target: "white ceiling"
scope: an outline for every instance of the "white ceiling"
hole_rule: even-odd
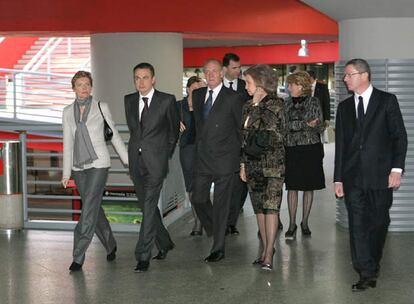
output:
[[[414,17],[414,0],[300,0],[303,2],[330,17],[337,21],[361,18],[375,18],[386,17],[390,18],[397,17]]]

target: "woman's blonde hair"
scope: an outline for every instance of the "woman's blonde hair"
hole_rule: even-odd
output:
[[[289,75],[287,78],[287,83],[290,84],[294,84],[302,86],[302,95],[312,95],[312,83],[310,75],[307,72],[303,71],[299,71]]]
[[[82,78],[88,78],[90,82],[90,85],[93,86],[93,82],[92,77],[90,72],[84,71],[79,71],[77,72],[76,72],[71,81],[72,87],[73,88],[75,87],[75,83],[77,79]]]

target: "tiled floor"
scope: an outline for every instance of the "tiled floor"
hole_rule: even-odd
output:
[[[326,145],[326,161],[327,189],[316,193],[310,223],[313,233],[311,238],[302,238],[299,230],[296,242],[285,243],[283,232],[278,238],[273,272],[265,272],[250,264],[256,257],[258,245],[255,217],[248,201],[239,222],[240,235],[227,237],[226,259],[216,264],[205,264],[202,259],[209,253],[211,239],[204,237],[189,237],[192,222],[186,217],[173,224],[169,229],[176,246],[164,261],[153,261],[147,273],[137,274],[132,271],[135,265],[133,253],[137,238],[136,234],[116,234],[119,251],[115,262],[108,263],[103,248],[96,238],[90,246],[82,272],[71,274],[67,270],[71,262],[72,232],[27,230],[13,235],[0,233],[0,304],[51,303],[143,303],[227,303],[271,303],[278,304],[289,303],[334,304],[383,303],[414,303],[414,238],[413,233],[389,234],[383,259],[381,275],[376,288],[357,294],[351,292],[351,285],[357,278],[350,263],[348,232],[335,224],[335,201],[332,191],[332,169],[333,145]],[[286,228],[288,220],[286,201],[283,201],[282,220]]]

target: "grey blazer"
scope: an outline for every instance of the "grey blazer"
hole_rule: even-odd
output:
[[[96,100],[92,100],[91,107],[86,124],[92,143],[94,149],[98,157],[92,164],[85,166],[85,169],[90,168],[106,168],[111,166],[110,155],[104,137],[103,132],[104,124],[102,116],[99,110],[98,103]],[[63,173],[62,178],[70,178],[71,174],[71,170],[79,171],[81,169],[73,167],[73,148],[76,125],[74,115],[74,104],[72,103],[64,108],[63,113],[62,125],[63,127]],[[126,166],[128,163],[128,157],[125,145],[116,128],[113,121],[107,104],[100,102],[101,108],[107,122],[114,132],[111,142],[122,161]]]

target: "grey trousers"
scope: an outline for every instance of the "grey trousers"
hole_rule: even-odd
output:
[[[108,255],[117,246],[109,223],[101,206],[102,198],[108,174],[108,168],[92,168],[81,171],[72,171],[72,176],[73,176],[81,197],[82,203],[82,211],[81,216],[75,228],[74,233],[73,261],[79,264],[83,264],[86,251],[95,233],[105,248]]]

